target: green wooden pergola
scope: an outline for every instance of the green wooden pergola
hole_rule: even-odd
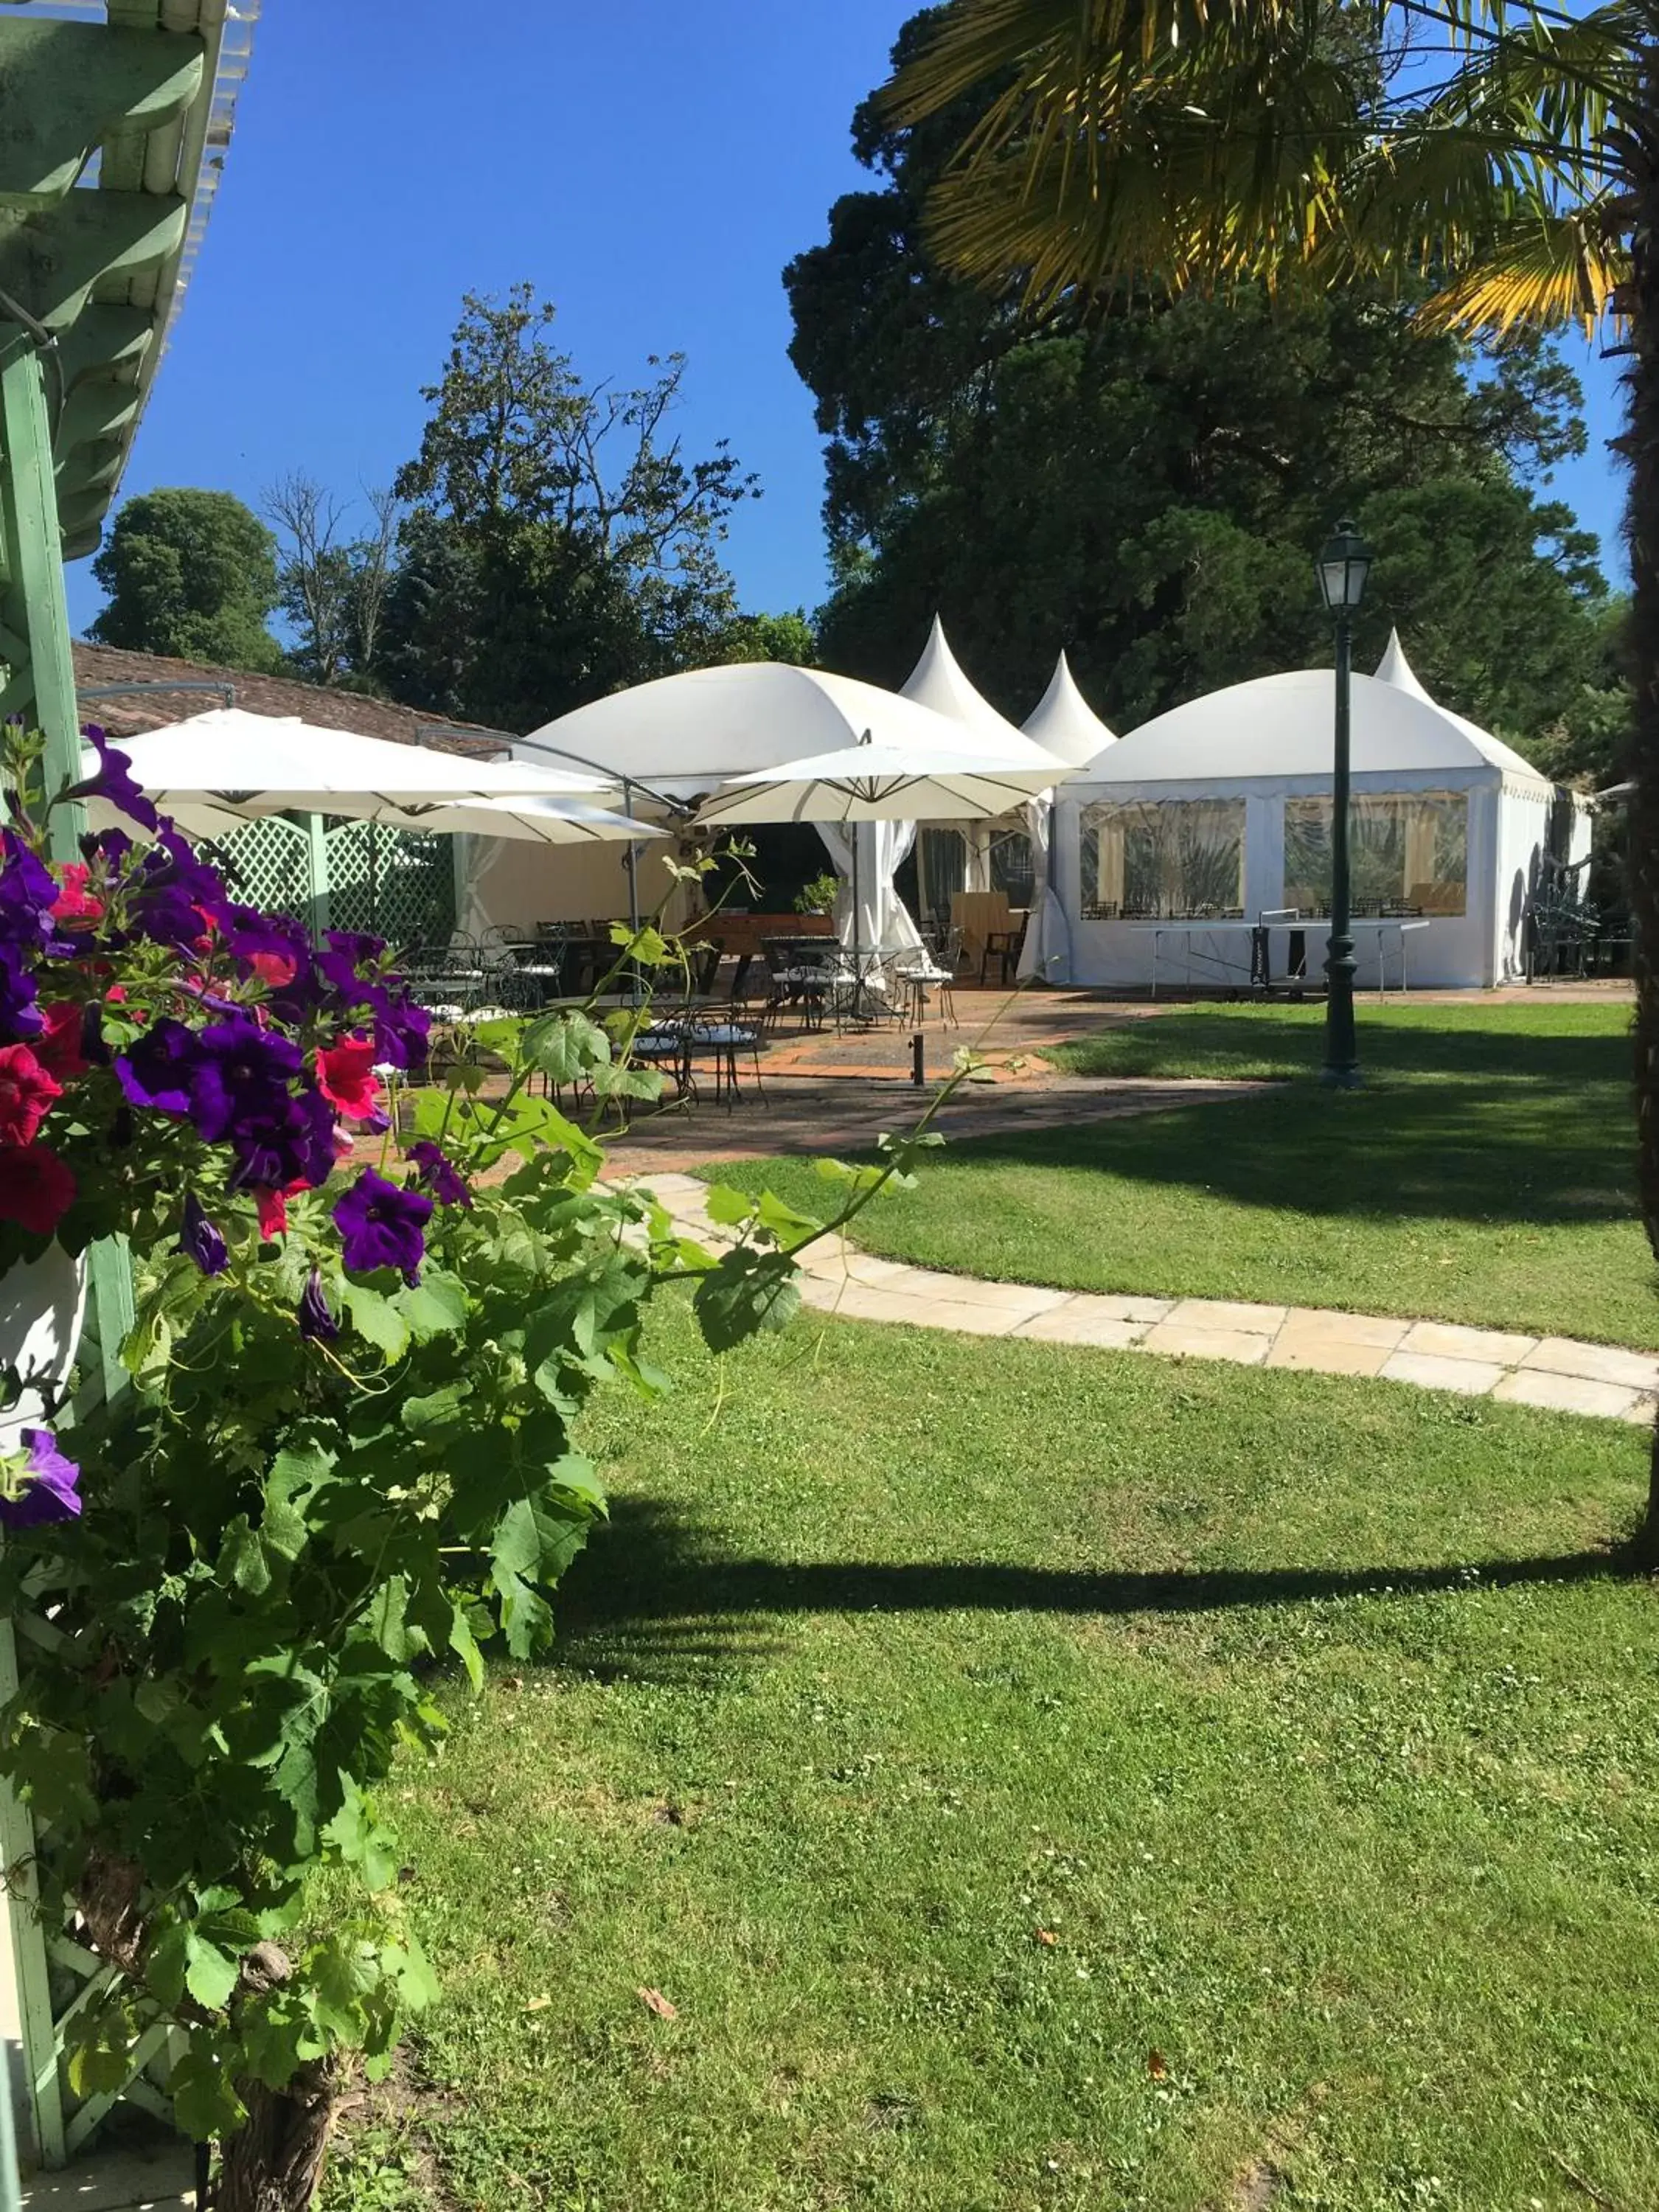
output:
[[[196,258],[231,133],[259,0],[0,0],[0,712],[45,732],[50,783],[77,780],[82,748],[62,564],[95,549]],[[59,2166],[88,2142],[115,2098],[73,2096],[61,2062],[64,2023],[94,1993],[103,1968],[64,1931],[44,1928],[33,1904],[36,1838],[25,1808],[0,1793],[0,1847],[8,1873],[10,1947],[16,1978],[33,2156]],[[111,1243],[94,1249],[83,1392],[112,1395],[125,1386],[118,1354],[133,1314],[127,1255]],[[164,2055],[159,2037],[138,2048],[125,2097],[164,2110],[146,2072]],[[16,1685],[14,1628],[0,1621],[0,1697]],[[79,826],[60,809],[53,836],[59,857],[75,856]],[[47,1623],[21,1622],[17,1632],[49,1637]]]

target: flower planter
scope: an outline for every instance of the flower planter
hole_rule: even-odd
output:
[[[22,1396],[0,1416],[0,1454],[20,1450],[21,1429],[40,1423],[55,1404],[73,1369],[85,1318],[88,1273],[85,1258],[75,1259],[54,1243],[39,1259],[13,1267],[0,1278],[0,1370],[15,1369],[23,1386]]]

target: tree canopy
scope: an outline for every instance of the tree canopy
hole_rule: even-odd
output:
[[[688,456],[672,423],[687,370],[684,355],[651,359],[646,380],[632,389],[589,383],[549,337],[555,312],[520,285],[503,301],[468,295],[441,380],[423,390],[431,410],[417,454],[398,474],[394,491],[408,507],[385,609],[378,668],[396,696],[502,728],[524,729],[623,686],[718,658],[738,606],[719,552],[733,508],[758,492],[724,441],[700,459]]]
[[[94,575],[111,596],[91,629],[101,644],[258,672],[272,671],[282,663],[283,651],[264,625],[279,599],[276,541],[269,530],[238,498],[223,491],[166,488],[136,496],[125,503],[94,566]]]
[[[1093,702],[1124,726],[1215,685],[1330,656],[1330,633],[1312,582],[1311,557],[1340,512],[1352,511],[1379,552],[1358,643],[1374,659],[1397,623],[1421,676],[1447,703],[1532,744],[1584,712],[1585,688],[1606,685],[1605,595],[1592,538],[1534,486],[1583,441],[1577,384],[1550,349],[1527,338],[1486,356],[1413,332],[1398,305],[1370,289],[1273,302],[1257,287],[1217,297],[1060,307],[1033,325],[1011,303],[939,271],[924,235],[928,195],[977,112],[971,99],[906,129],[872,100],[854,118],[854,148],[881,184],[836,204],[827,243],[799,257],[786,274],[796,325],[792,357],[815,394],[827,448],[826,519],[838,584],[819,623],[825,662],[884,682],[902,681],[939,611],[976,683],[1016,718],[1030,710],[1063,644]],[[901,64],[931,28],[933,10],[906,25],[894,57]]]

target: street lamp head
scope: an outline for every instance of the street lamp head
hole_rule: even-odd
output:
[[[1339,522],[1335,534],[1322,550],[1316,564],[1321,590],[1328,611],[1339,614],[1356,610],[1362,600],[1372,558],[1371,550],[1349,521]]]

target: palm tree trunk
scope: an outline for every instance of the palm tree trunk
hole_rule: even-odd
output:
[[[1659,1261],[1659,20],[1650,22],[1638,112],[1628,121],[1628,156],[1634,204],[1627,447],[1632,466],[1627,527],[1633,581],[1630,647],[1636,694],[1632,763],[1635,789],[1630,811],[1630,866],[1636,988],[1636,1086],[1641,1211],[1650,1245]],[[1649,1501],[1636,1546],[1642,1564],[1659,1566],[1659,1434],[1655,1431]]]

